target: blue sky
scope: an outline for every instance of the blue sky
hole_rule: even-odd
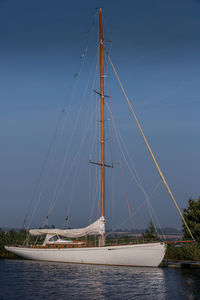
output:
[[[199,194],[199,175],[200,123],[199,118],[200,98],[200,42],[199,38],[200,24],[200,0],[176,0],[164,1],[160,0],[92,1],[36,0],[32,1],[18,0],[0,0],[0,7],[0,105],[0,138],[1,144],[0,167],[0,188],[1,192],[0,211],[0,226],[21,226],[36,185],[60,112],[67,98],[73,77],[79,68],[80,58],[85,43],[85,33],[90,26],[94,16],[96,7],[102,7],[106,29],[104,37],[112,40],[112,49],[110,54],[147,137],[158,161],[179,204],[181,209],[187,206],[188,197],[198,198]],[[117,105],[115,111],[121,125],[121,130],[129,148],[129,153],[134,153],[133,157],[144,184],[149,193],[153,190],[159,179],[146,150],[130,114],[120,101],[120,88],[112,93],[113,100]],[[161,226],[171,226],[180,227],[181,221],[164,188],[160,188],[155,197],[156,210]],[[86,225],[88,217],[83,218],[84,204],[79,205],[77,200],[70,216],[72,226]],[[116,217],[120,222],[128,216],[127,206],[123,211],[122,204],[126,201],[115,198]],[[139,202],[143,196],[136,190],[131,190],[132,185],[129,181],[126,187],[131,203],[134,192]],[[149,217],[145,214],[136,225],[141,227],[149,222]],[[57,210],[52,223],[60,224],[60,216]],[[40,225],[45,213],[39,218],[35,217],[34,225]],[[53,186],[53,178],[49,179]]]

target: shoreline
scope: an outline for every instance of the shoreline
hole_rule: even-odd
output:
[[[200,269],[200,261],[196,261],[180,260],[168,260],[164,259],[162,263],[161,262],[160,267],[165,268],[179,268],[196,269]]]

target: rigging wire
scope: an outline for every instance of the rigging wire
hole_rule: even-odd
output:
[[[106,234],[109,235],[113,233],[122,226],[124,225],[132,219],[130,218],[137,217],[138,217],[138,212],[142,210],[142,214],[140,214],[140,218],[144,212],[145,212],[143,208],[146,203],[146,199],[144,200],[143,200],[141,204],[137,207],[131,215],[129,215],[129,217],[124,220],[118,225],[111,231]],[[155,218],[157,219],[157,222],[159,226],[159,229],[162,234],[165,240],[166,238],[164,232],[162,230],[156,215],[152,207],[151,208]],[[158,187],[160,185],[160,181],[156,186],[152,192],[149,196],[149,199]],[[155,219],[152,219],[152,221],[155,227],[157,233],[158,235],[158,232],[155,225],[153,221]]]
[[[42,167],[37,181],[35,187],[32,198],[31,198],[29,203],[28,210],[29,210],[32,203],[35,198],[37,191],[43,175],[46,169],[50,156],[52,150],[53,144],[59,128],[63,113],[62,111],[61,111],[56,127],[51,141],[49,145],[46,157]],[[37,207],[39,203],[37,203],[37,206],[35,206],[34,210],[31,216],[30,215],[30,220],[28,225],[27,228],[28,229],[30,225],[34,214]],[[23,226],[25,226],[26,222],[28,218],[28,213],[27,213],[24,220]]]
[[[54,193],[54,197],[52,199],[51,203],[49,207],[48,215],[50,215],[52,212],[57,200],[59,196],[58,192],[59,193],[61,192],[62,188],[59,189],[59,185],[64,171],[64,167],[68,157],[68,153],[69,153],[72,142],[73,137],[75,130],[75,129],[74,128],[77,126],[81,111],[83,107],[83,103],[86,97],[86,92],[88,88],[90,79],[92,74],[92,68],[91,70],[87,84],[84,91],[82,99],[82,103],[78,113],[78,115],[75,122],[75,127],[74,126],[73,131],[71,136],[67,150],[65,154],[64,160],[62,166],[59,176],[58,181],[57,179],[56,189]],[[84,143],[87,133],[84,135],[82,135],[82,138],[80,144],[79,149],[75,156],[71,164],[71,168],[68,169],[68,173],[66,176],[67,180],[70,172],[72,168],[72,163],[74,164],[76,161],[80,159],[80,155],[82,147]],[[85,125],[85,129],[82,130],[87,132],[89,128],[90,122],[89,124],[86,120]],[[98,58],[98,57],[97,55],[95,58],[95,62]],[[67,212],[67,215],[69,215],[69,209]],[[75,181],[76,176],[74,176],[74,179]],[[74,186],[74,181],[73,182],[72,186]],[[70,200],[72,195],[71,193]],[[71,203],[71,200],[68,201]],[[97,67],[95,68],[97,71]],[[92,115],[92,117],[91,120],[93,117]],[[77,175],[77,170],[76,173]],[[97,61],[96,64],[97,65]]]
[[[113,125],[115,136],[116,139],[119,147],[121,151],[126,164],[133,178],[145,196],[145,198],[149,212],[150,217],[152,220],[153,223],[153,218],[152,213],[153,213],[156,219],[160,229],[162,231],[160,224],[157,217],[149,200],[150,197],[145,190],[145,189],[139,176],[134,163],[128,151],[120,133],[119,128],[117,131],[117,127],[115,119],[113,115],[113,112],[112,99],[110,91],[109,90],[110,102],[110,108],[106,102],[106,104],[111,114],[111,117]],[[129,215],[131,215],[131,211],[127,193],[126,194],[126,200],[129,212]],[[133,173],[126,158],[126,155],[127,155],[128,158],[131,163],[133,170],[134,168],[135,175],[135,177]],[[121,168],[121,172],[123,172],[122,169],[121,163],[119,158],[118,158]],[[126,154],[125,156],[124,150],[123,152],[123,146]],[[155,224],[154,225],[157,231]],[[132,225],[133,227],[133,223],[132,221]],[[152,192],[151,195],[152,197]]]
[[[50,205],[46,219],[47,222],[48,220],[48,219],[55,205],[56,199],[57,201],[57,195],[58,187],[56,183],[56,187],[54,195],[55,195],[54,199],[51,199],[54,201],[51,207],[51,203]],[[132,172],[133,175],[137,184],[138,181],[138,185],[141,189],[143,187],[140,179],[138,175],[137,174],[136,169],[135,172],[136,175],[134,175],[132,171],[130,171],[132,169],[129,169],[130,172]],[[44,169],[46,168],[46,165],[49,159],[50,153],[51,155],[51,150],[53,143],[52,144],[52,146],[50,142],[50,149],[48,152],[47,158],[46,158],[44,166],[45,166]],[[86,48],[81,55],[81,60],[84,59],[87,52],[87,48]],[[62,120],[63,112],[65,112],[66,107],[65,105],[63,109],[61,112],[61,118]],[[40,182],[43,172],[43,168],[39,177],[38,182]],[[80,73],[81,72],[77,72],[74,76],[75,78],[79,77]],[[39,195],[39,200],[41,199],[43,192],[43,190]],[[146,199],[150,200],[149,199],[149,197],[145,191],[143,191],[146,195]],[[122,166],[121,168],[121,163],[120,161],[120,166],[121,172],[123,175]],[[129,214],[129,215],[133,215],[130,209]],[[149,211],[151,211],[152,207],[150,206],[149,207]],[[129,165],[127,160],[124,158],[127,163],[127,165]],[[74,179],[73,188],[75,185],[75,181]],[[69,147],[67,150],[69,150],[71,146],[71,143]],[[61,175],[62,177],[63,171],[60,172]],[[58,178],[58,181],[60,181],[60,175]],[[64,163],[65,165],[66,160],[64,158]],[[33,215],[32,215],[30,220],[32,221],[32,219]],[[63,169],[61,167],[61,170],[63,170],[64,168],[64,166],[63,165]],[[120,135],[119,137],[119,141],[121,139]],[[85,139],[85,136],[84,138],[82,141],[86,140]],[[72,134],[72,140],[73,138],[73,132]],[[80,157],[80,154],[76,155]],[[147,202],[148,205],[151,205],[148,202]],[[25,223],[26,221],[26,220],[28,216],[25,219]],[[52,141],[55,139],[53,137]],[[110,60],[111,64],[113,63]],[[57,134],[57,131],[54,132]],[[110,59],[108,55],[109,61]],[[130,208],[129,204],[128,207],[129,208]],[[80,151],[77,152],[80,153]],[[126,93],[125,96],[126,98]],[[121,148],[122,150],[122,145]],[[163,180],[162,176],[161,177]]]
[[[95,27],[96,22],[98,13],[95,13],[91,26],[87,33],[88,33],[88,38],[86,41],[86,47],[85,47],[83,52],[84,54],[81,58],[79,71],[74,75],[73,76],[75,79],[72,84],[70,89],[69,90],[68,95],[66,99],[67,99],[60,113],[56,127],[51,141],[49,145],[45,160],[40,172],[38,179],[35,186],[32,198],[30,200],[28,207],[27,212],[25,216],[23,225],[24,227],[28,219],[29,213],[28,211],[31,209],[32,202],[33,202],[36,196],[38,189],[40,188],[41,190],[39,194],[39,196],[35,204],[32,214],[30,215],[29,222],[27,226],[27,230],[30,227],[31,223],[39,205],[43,193],[44,187],[44,186],[41,188],[40,187],[41,181],[47,168],[50,157],[54,143],[56,137],[62,120],[63,114],[66,110],[66,102],[67,104],[69,98],[70,92],[76,90],[76,87],[77,77],[79,81],[79,76],[81,73],[84,64],[85,58],[87,53],[90,40]]]
[[[98,203],[95,200],[99,199],[98,198],[98,191],[100,179],[100,175],[99,168],[95,168],[95,173],[93,187],[92,189],[92,170],[93,170],[92,166],[90,167],[89,168],[89,201],[91,204],[91,209],[90,214],[89,223],[91,223],[94,216],[93,214],[94,210],[95,203]],[[97,143],[98,145],[96,138],[93,138],[98,136],[97,131],[98,133],[98,127],[99,123],[97,117],[99,114],[100,109],[99,106],[99,97],[97,96],[98,98],[97,102],[98,101],[97,105],[98,109],[96,116],[95,123],[94,132],[92,132],[93,127],[91,125],[90,142],[91,147],[90,158],[90,162],[92,159],[92,153],[94,153],[94,161],[98,161],[98,150]]]
[[[133,215],[132,214],[130,205],[127,192],[126,190],[124,191],[127,204],[129,213],[129,216]],[[124,176],[122,166],[120,159],[119,160],[120,169],[121,173],[122,181],[125,187],[125,185]],[[132,225],[132,229],[134,229],[134,223],[132,219],[131,221]]]
[[[154,216],[156,216],[157,222],[158,225],[159,223],[159,229],[162,230],[157,217],[155,213],[149,199],[150,197],[147,193],[145,189],[139,176],[134,163],[127,149],[122,137],[119,129],[117,126],[116,121],[113,115],[113,113],[111,110],[111,116],[113,121],[113,125],[117,142],[120,149],[125,162],[132,176],[132,177],[140,189],[143,193],[145,197],[145,201],[146,201],[149,212],[150,217],[152,220],[153,223],[153,218],[152,213],[153,211]],[[126,157],[126,156],[126,154],[128,158],[131,164],[130,166]],[[135,173],[135,175],[133,172],[131,168],[131,165]],[[154,193],[151,193],[151,197],[152,195]],[[156,227],[154,223],[155,229]],[[112,101],[111,104],[112,106]],[[122,146],[123,144],[123,148]],[[123,149],[124,147],[124,151]]]
[[[90,103],[92,102],[93,96],[93,92],[95,84],[98,67],[99,53],[98,49],[97,47],[96,63],[94,76],[91,89],[90,97],[88,102],[88,106],[87,117],[85,121],[85,127],[83,128],[83,132],[85,132],[85,136],[82,134],[83,137],[79,147],[79,158],[80,160],[81,153],[81,149],[85,140],[86,140],[87,134],[89,130],[90,132],[91,125],[95,117],[96,113],[99,109],[98,105],[96,105],[96,107],[95,111],[91,116],[90,121],[89,118],[89,113]],[[79,181],[80,176],[82,167],[81,168],[81,164],[77,163],[74,177],[72,178],[74,179],[72,185],[71,194],[69,198],[68,212],[69,214],[69,212],[73,197],[75,185],[77,185],[75,183]],[[92,71],[88,80],[88,83],[85,90],[84,96],[86,96],[86,91],[87,91],[89,86],[89,82],[91,77]],[[81,161],[83,164],[83,159]]]
[[[143,138],[151,156],[154,162],[162,180],[167,189],[182,219],[193,241],[194,239],[194,238],[188,225],[173,195],[170,188],[169,187],[163,174],[159,166],[151,149],[148,142],[147,141],[142,129],[137,118],[135,113],[129,100],[126,94],[121,82],[119,78],[112,62],[109,55],[107,55],[113,70],[116,76],[120,86],[122,90],[128,104],[130,108],[134,118],[138,126]]]
[[[126,164],[132,176],[132,177],[138,185],[142,192],[144,193],[146,202],[147,202],[147,208],[148,206],[150,216],[153,222],[153,220],[151,210],[154,211],[149,200],[149,197],[142,184],[141,179],[140,179],[135,166],[127,150],[124,142],[119,131],[119,129],[117,129],[116,121],[113,115],[112,100],[110,103],[112,111],[111,110],[112,121],[113,119],[113,124],[115,135],[117,142],[122,154]],[[126,154],[131,162],[136,175],[135,177],[131,169],[129,164],[127,160],[121,144],[122,141],[124,148],[126,152]],[[126,201],[128,206],[129,214],[130,215],[132,214],[131,211],[127,193],[126,194]],[[120,164],[120,166],[122,178],[124,177],[123,174],[121,162],[119,157],[118,159]],[[118,137],[119,134],[120,140]],[[132,226],[133,228],[133,224],[132,222]],[[124,178],[123,181],[124,183]]]
[[[138,174],[134,164],[133,162],[133,168],[135,172],[135,175],[133,172],[126,158],[125,152],[123,151],[126,151],[126,153],[129,159],[130,159],[130,157],[127,150],[126,149],[124,142],[122,142],[121,144],[120,140],[123,141],[123,140],[120,134],[119,128],[117,128],[116,120],[115,120],[112,112],[110,108],[106,102],[106,105],[108,109],[110,112],[111,117],[114,129],[116,139],[121,152],[125,162],[130,172],[138,186],[145,194],[145,191],[141,183],[141,181]],[[124,147],[125,150],[123,150],[122,143],[123,143]]]
[[[127,191],[124,189],[124,191],[126,202],[128,207],[129,215],[130,217],[132,214],[131,209],[128,197]],[[124,187],[125,188],[125,183],[124,176],[123,172],[122,165],[120,158],[118,158],[118,161],[120,166],[121,176]],[[117,139],[117,132],[115,119],[113,117],[113,124],[115,136]],[[112,116],[113,116],[113,112],[112,101],[110,90],[109,92],[110,100],[110,104]],[[131,221],[132,229],[134,229],[134,223],[132,219]]]
[[[82,101],[77,115],[70,139],[70,140],[67,141],[67,149],[65,153],[64,159],[61,167],[55,187],[51,203],[50,204],[48,212],[48,215],[51,214],[57,200],[57,195],[60,182],[62,176],[64,171],[65,164],[67,160],[68,156],[71,146],[74,134],[78,124],[78,122],[85,98],[83,95],[82,100]],[[81,55],[81,59],[85,59],[89,44],[90,38],[89,38],[87,46],[84,51],[84,55]],[[81,72],[79,70],[79,76]],[[93,31],[94,30],[91,30],[91,34]],[[88,82],[89,84],[89,79]],[[91,35],[90,36],[91,38]],[[91,77],[91,74],[90,75]],[[80,79],[80,76],[79,77]],[[84,93],[85,95],[85,92]]]
[[[70,166],[68,169],[68,172],[65,178],[65,181],[62,187],[61,188],[57,187],[57,193],[55,199],[54,197],[54,202],[51,202],[51,206],[49,207],[48,214],[49,216],[52,212],[54,207],[59,196],[59,194],[61,194],[63,187],[64,189],[65,184],[67,181],[69,177],[70,173],[73,168],[74,164],[80,159],[80,156],[83,144],[85,141],[87,134],[83,135],[85,136],[82,136],[80,147],[76,154],[75,154]],[[67,211],[67,215],[69,215],[69,211]],[[90,122],[88,126],[89,128]],[[87,127],[87,130],[88,132],[88,128]]]

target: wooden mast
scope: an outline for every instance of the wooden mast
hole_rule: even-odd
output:
[[[103,55],[103,35],[102,14],[102,10],[100,7],[99,12],[99,32],[100,52],[100,96],[101,94],[100,103],[100,132],[101,152],[101,217],[105,217],[105,147],[104,126],[104,76]],[[100,239],[99,244],[100,246],[104,246],[105,242],[105,235],[102,235]]]

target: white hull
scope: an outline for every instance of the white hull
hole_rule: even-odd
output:
[[[149,244],[125,245],[120,246],[116,246],[89,248],[54,248],[56,249],[19,247],[8,246],[4,247],[9,251],[23,258],[32,260],[47,261],[59,262],[74,263],[95,264],[110,265],[133,266],[139,266],[156,267],[160,264],[163,259],[165,254],[166,246],[164,243],[153,243]]]

